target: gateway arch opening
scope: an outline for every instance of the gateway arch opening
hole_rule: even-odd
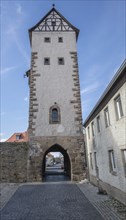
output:
[[[66,150],[65,150],[59,145],[55,144],[46,151],[44,157],[42,167],[42,171],[43,181],[50,182],[62,181],[66,181],[71,180],[71,168],[70,159]]]

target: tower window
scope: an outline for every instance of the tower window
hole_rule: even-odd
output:
[[[64,65],[64,58],[58,58],[58,64],[60,65]]]
[[[55,26],[56,25],[56,21],[52,21],[52,26]]]
[[[58,111],[55,107],[53,110],[52,108],[52,122],[57,122],[58,120]]]
[[[60,123],[60,108],[56,105],[55,105],[51,107],[49,113],[49,123],[52,124]]]
[[[44,40],[44,42],[48,43],[52,41],[51,40],[49,37],[45,37]]]
[[[50,58],[44,58],[44,65],[50,65]]]
[[[58,42],[62,43],[63,42],[63,38],[61,37],[59,37],[58,40]]]

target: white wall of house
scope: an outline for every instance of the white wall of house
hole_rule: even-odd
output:
[[[114,95],[107,104],[92,121],[88,124],[86,128],[87,150],[88,157],[89,163],[89,173],[90,177],[92,176],[96,177],[97,176],[96,171],[96,166],[94,152],[96,155],[97,166],[99,170],[99,179],[105,183],[106,183],[113,187],[122,191],[122,192],[126,192],[126,158],[124,159],[126,156],[126,102],[126,82]],[[117,120],[116,112],[115,107],[115,99],[119,94],[120,96],[122,106],[123,116],[119,119]],[[105,121],[104,108],[105,110],[107,106],[108,108],[110,120],[110,124],[107,128],[105,125]],[[109,156],[111,149],[114,153],[115,167],[114,166],[113,161],[111,165],[111,158]],[[100,116],[100,132],[98,132],[97,125],[97,117]],[[94,136],[92,136],[91,123],[94,122]],[[90,137],[89,139],[88,133],[88,129],[90,129]],[[91,163],[91,156],[92,158],[92,166]],[[113,169],[112,171],[112,167],[113,165]]]

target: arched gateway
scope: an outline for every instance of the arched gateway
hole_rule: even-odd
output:
[[[29,120],[29,146],[28,169],[28,181],[39,181],[43,180],[45,165],[45,156],[51,147],[55,151],[57,148],[64,156],[64,164],[65,170],[72,180],[79,181],[83,179],[85,175],[84,156],[85,153],[84,148],[84,143],[82,129],[82,120],[81,105],[80,90],[78,66],[76,43],[79,34],[79,30],[68,21],[53,7],[36,25],[29,30],[30,41],[32,49],[31,58],[31,69],[26,73],[29,79],[30,95]]]
[[[70,158],[68,154],[67,150],[64,149],[64,148],[57,144],[55,144],[47,150],[44,155],[42,165],[42,176],[43,178],[47,175],[49,174],[46,174],[46,157],[51,151],[51,153],[54,152],[60,152],[62,154],[63,158],[63,165],[62,163],[64,171],[63,174],[64,175],[70,178],[68,179],[71,179],[71,165]],[[60,171],[59,174],[61,175]]]

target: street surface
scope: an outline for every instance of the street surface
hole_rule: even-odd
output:
[[[96,209],[89,201],[81,191],[76,184],[68,183],[64,183],[60,184],[56,183],[50,184],[47,183],[39,185],[24,185],[18,188],[16,192],[9,201],[3,208],[1,212],[1,220],[96,220],[102,220],[103,218]]]

